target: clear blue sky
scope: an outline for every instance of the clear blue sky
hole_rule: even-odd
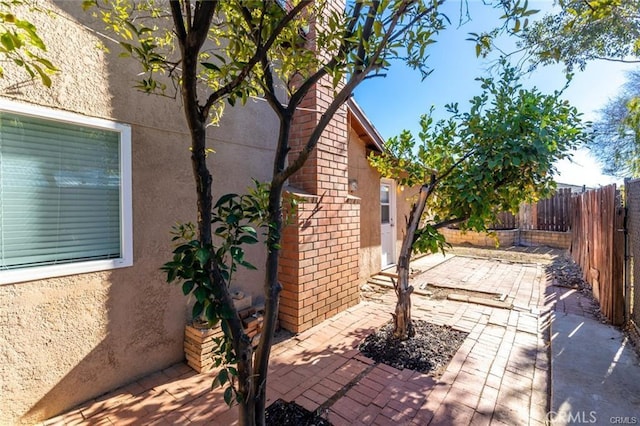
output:
[[[466,108],[469,99],[480,91],[476,77],[486,75],[496,57],[485,59],[476,59],[474,43],[465,40],[470,32],[479,32],[489,30],[499,22],[499,11],[483,5],[480,0],[469,0],[469,9],[472,21],[459,27],[460,0],[450,0],[445,3],[445,12],[451,21],[451,26],[436,37],[437,43],[431,45],[428,63],[433,70],[432,74],[423,81],[420,74],[397,63],[393,64],[385,78],[373,78],[362,83],[355,94],[355,99],[385,139],[398,134],[404,129],[417,130],[419,117],[433,105],[436,107],[436,118],[445,117],[444,104],[458,102],[461,109]],[[587,121],[597,118],[597,112],[617,91],[624,80],[624,71],[633,69],[632,65],[601,61],[588,64],[584,72],[577,72],[564,95],[582,113]],[[599,166],[585,149],[574,154],[574,163],[564,162],[557,165],[560,175],[557,180],[563,183],[592,186],[607,184],[616,180],[600,174]],[[526,77],[523,83],[528,86],[537,86],[541,91],[550,93],[565,86],[565,78],[561,66],[542,67]],[[552,0],[530,0],[530,8],[543,10],[536,16],[541,16],[552,8]],[[499,46],[508,51],[513,45],[511,40],[501,40]]]

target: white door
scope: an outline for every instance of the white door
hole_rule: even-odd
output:
[[[395,264],[395,221],[395,182],[392,180],[384,179],[381,181],[380,192],[381,219],[381,266],[383,269],[391,265]]]

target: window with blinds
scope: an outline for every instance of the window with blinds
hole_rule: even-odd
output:
[[[52,111],[49,118],[32,112],[45,111],[20,105],[19,109],[26,109],[30,114],[9,110],[6,106],[0,110],[0,283],[20,281],[131,265],[130,196],[130,131],[128,127],[109,122]],[[85,265],[78,268],[69,267],[79,263]]]

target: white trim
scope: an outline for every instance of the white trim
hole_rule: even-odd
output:
[[[50,120],[114,131],[120,133],[120,171],[121,181],[120,196],[121,206],[120,211],[121,233],[120,237],[121,251],[121,257],[117,259],[99,260],[5,270],[0,270],[0,285],[100,271],[109,270],[133,265],[133,226],[132,203],[132,158],[131,129],[129,125],[103,119],[89,117],[74,113],[46,108],[39,106],[12,101],[0,98],[0,110]]]
[[[391,243],[391,257],[393,261],[387,265],[381,267],[386,268],[395,265],[395,261],[397,257],[397,204],[396,183],[393,179],[381,178],[380,185],[389,185],[390,190],[389,195],[389,211],[391,235],[392,242]],[[382,240],[380,250],[382,251]]]

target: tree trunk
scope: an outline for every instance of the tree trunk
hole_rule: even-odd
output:
[[[423,185],[420,189],[418,199],[412,206],[405,234],[399,256],[397,268],[398,278],[398,282],[394,281],[394,286],[397,297],[394,319],[394,336],[399,339],[405,340],[413,336],[414,332],[411,321],[411,294],[414,289],[409,285],[410,257],[412,252],[412,248],[416,233],[419,228],[421,218],[426,206],[426,202],[435,185],[435,177],[432,177],[432,183]]]
[[[254,418],[255,408],[255,390],[253,364],[253,349],[249,338],[244,331],[239,317],[235,309],[225,281],[213,259],[204,267],[206,268],[211,281],[218,290],[218,296],[221,303],[229,307],[231,311],[235,314],[233,318],[225,320],[228,324],[238,362],[237,366],[238,376],[237,390],[244,397],[240,403],[239,425],[244,426],[251,426],[255,424]],[[198,219],[198,238],[203,246],[209,246],[212,242],[211,218],[212,214],[212,178],[206,163],[204,122],[199,125],[197,131],[192,131],[192,162],[197,191]]]
[[[282,209],[282,194],[285,181],[283,174],[287,158],[290,131],[293,115],[288,113],[279,114],[280,124],[277,149],[270,188],[268,210],[268,216],[269,228],[267,238],[267,258],[265,268],[264,290],[265,294],[265,314],[261,338],[255,354],[255,410],[254,417],[256,425],[261,426],[265,425],[266,396],[269,360],[278,314],[280,294],[282,287],[278,280],[278,265],[283,224]]]
[[[264,288],[265,292],[265,317],[260,341],[255,355],[255,424],[259,426],[265,425],[266,393],[269,358],[278,315],[279,297],[282,287],[278,280],[278,261],[280,251],[279,247],[283,225],[281,201],[282,197],[282,185],[273,181],[270,190],[268,212],[270,227],[268,233],[268,250]]]
[[[197,88],[198,80],[197,69],[200,51],[207,37],[213,16],[218,6],[218,1],[203,2],[196,7],[193,18],[187,14],[189,21],[186,28],[181,8],[183,4],[173,0],[170,5],[182,58],[182,80],[181,91],[187,124],[191,134],[192,168],[196,185],[198,238],[202,247],[212,247],[212,189],[213,179],[206,161],[206,123],[208,119],[208,108],[200,108]],[[237,365],[238,376],[237,391],[243,397],[239,404],[239,425],[244,426],[255,426],[256,393],[254,375],[253,352],[251,341],[244,331],[241,321],[228,289],[227,284],[212,256],[204,267],[214,288],[213,296],[233,313],[231,318],[225,319],[231,334],[234,350],[238,360]],[[189,3],[184,8],[190,8]]]
[[[255,419],[256,406],[255,391],[255,381],[252,380],[253,376],[253,350],[250,339],[243,333],[239,343],[236,348],[236,353],[238,357],[238,381],[237,390],[244,398],[239,403],[239,425],[244,426],[253,426],[256,424]],[[234,336],[234,342],[236,341]]]
[[[409,273],[408,258],[401,256],[398,266],[398,282],[394,281],[394,285],[397,297],[394,317],[394,336],[402,340],[406,340],[414,335],[414,332],[411,321],[411,294],[414,289],[409,283]],[[407,266],[400,266],[404,262]]]

